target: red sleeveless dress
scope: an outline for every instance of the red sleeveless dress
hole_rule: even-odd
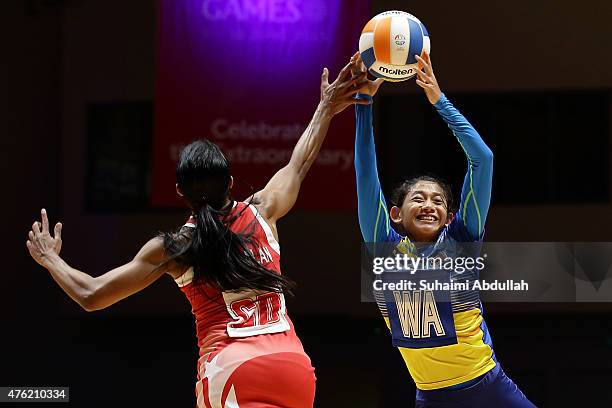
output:
[[[237,292],[222,292],[212,288],[204,282],[193,282],[193,270],[191,267],[175,281],[190,302],[196,323],[199,352],[197,372],[196,395],[198,408],[262,408],[267,407],[304,408],[313,406],[315,389],[315,374],[309,358],[306,354],[287,313],[283,294],[248,290]],[[280,274],[280,248],[269,226],[254,206],[246,203],[234,203],[231,215],[239,215],[230,226],[231,231],[252,233],[252,241],[257,244],[249,248],[255,257],[265,267]],[[184,227],[195,228],[195,220],[191,217]]]

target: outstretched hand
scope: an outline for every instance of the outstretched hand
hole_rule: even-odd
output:
[[[376,94],[379,88],[384,81],[381,77],[374,80],[367,79],[367,70],[363,62],[359,53],[354,54],[355,62],[354,67],[352,71],[352,76],[357,77],[364,76],[366,81],[364,86],[360,93],[368,95],[372,97]]]
[[[429,54],[423,51],[421,56],[416,56],[418,64],[416,84],[424,89],[426,95],[430,103],[433,105],[438,102],[442,93],[434,74]]]
[[[41,215],[42,223],[38,221],[35,221],[32,226],[32,230],[29,232],[26,244],[30,254],[35,261],[42,266],[45,266],[45,261],[51,255],[59,255],[62,245],[61,233],[62,229],[62,223],[57,223],[54,228],[54,236],[51,236],[49,229],[49,223],[46,210],[42,208]]]
[[[329,83],[329,72],[327,68],[324,68],[321,78],[321,102],[325,107],[329,108],[332,115],[335,115],[354,103],[363,105],[371,103],[369,101],[355,98],[356,93],[362,92],[367,82],[367,78],[365,74],[351,77],[351,73],[355,66],[358,53],[352,56],[350,61],[340,72],[334,82]]]

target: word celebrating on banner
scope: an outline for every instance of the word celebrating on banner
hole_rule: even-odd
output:
[[[233,191],[236,199],[244,199],[252,190],[240,191],[241,186],[252,186],[255,191],[263,187],[272,175],[288,162],[294,147],[316,109],[320,98],[320,82],[324,66],[330,70],[330,83],[355,52],[361,27],[370,15],[368,1],[333,0],[168,0],[158,3],[158,22],[154,151],[152,205],[166,207],[178,207],[182,204],[176,196],[174,174],[180,149],[195,139],[206,138],[219,145],[230,161],[234,178],[238,181]],[[354,115],[350,108],[333,118],[327,138],[303,186],[297,206],[314,209],[351,209],[355,208],[353,171]],[[325,201],[320,197],[335,197]]]

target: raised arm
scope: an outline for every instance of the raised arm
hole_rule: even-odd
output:
[[[386,201],[381,188],[377,168],[376,152],[374,141],[372,105],[356,105],[355,167],[358,205],[358,215],[360,228],[364,242],[370,243],[375,242],[397,241],[402,238],[391,227]],[[357,96],[361,99],[371,100],[384,80],[378,79],[373,81],[368,81],[362,93]],[[366,70],[359,58],[357,67],[360,71],[355,74]]]
[[[263,189],[255,194],[254,201],[262,216],[272,223],[286,214],[295,204],[302,182],[311,166],[315,160],[327,133],[332,118],[351,104],[368,104],[368,101],[355,99],[355,95],[359,90],[364,81],[364,77],[350,78],[351,69],[357,56],[353,56],[348,64],[343,68],[334,82],[330,84],[328,80],[329,73],[326,67],[321,77],[321,99],[309,124],[299,139],[292,153],[289,163],[275,174]]]
[[[435,108],[448,125],[462,147],[467,157],[468,166],[462,188],[460,206],[456,216],[457,220],[465,226],[472,241],[480,239],[484,230],[484,226],[490,204],[492,184],[493,154],[477,132],[465,118],[442,93],[440,100],[436,103]]]
[[[376,242],[396,241],[401,238],[391,227],[386,201],[380,185],[378,173],[372,119],[372,106],[356,105],[356,112],[355,167],[358,204],[358,216],[361,233],[364,241],[369,243]],[[372,100],[370,95],[359,95],[365,99]]]
[[[493,154],[478,133],[462,114],[456,109],[440,90],[434,75],[429,55],[423,53],[423,57],[416,57],[425,72],[417,71],[419,78],[416,83],[424,89],[429,100],[449,127],[461,145],[467,157],[468,166],[463,185],[459,210],[454,221],[463,225],[468,233],[468,239],[473,240],[481,239],[484,230],[484,226],[490,203],[492,186]]]
[[[165,271],[156,268],[164,259],[163,241],[159,238],[155,238],[146,243],[131,262],[110,271],[98,277],[93,277],[70,266],[59,256],[58,244],[61,243],[61,224],[56,224],[54,237],[50,235],[47,215],[44,208],[41,212],[42,223],[35,222],[28,236],[27,247],[33,259],[48,270],[52,277],[65,293],[87,311],[99,310],[107,307],[145,288],[158,279]]]

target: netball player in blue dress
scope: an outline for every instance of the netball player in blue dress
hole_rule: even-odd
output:
[[[393,192],[390,211],[381,189],[377,171],[372,120],[372,105],[356,105],[355,165],[357,184],[359,225],[365,243],[390,243],[401,252],[414,256],[453,257],[452,247],[460,243],[478,243],[483,239],[484,226],[490,202],[492,181],[493,155],[476,131],[443,94],[436,81],[429,56],[425,53],[417,58],[421,70],[417,70],[416,82],[424,91],[429,101],[446,123],[466,154],[468,166],[463,185],[458,211],[453,214],[451,190],[446,184],[432,177],[419,177],[405,181]],[[401,310],[386,297],[375,293],[381,312],[392,334],[393,343],[399,350],[417,387],[416,407],[530,407],[534,406],[504,373],[493,351],[492,344],[482,313],[482,306],[477,290],[451,290],[445,305],[440,302],[432,308],[439,317],[439,321],[416,335],[409,331],[406,336],[406,318],[401,322]],[[368,90],[360,97],[372,99],[383,80],[369,81]],[[407,139],[403,147],[408,161],[412,153]],[[473,271],[461,275],[462,279],[471,277],[477,280],[477,272]],[[449,278],[451,282],[460,275],[455,274]],[[438,253],[443,245],[445,253]]]

